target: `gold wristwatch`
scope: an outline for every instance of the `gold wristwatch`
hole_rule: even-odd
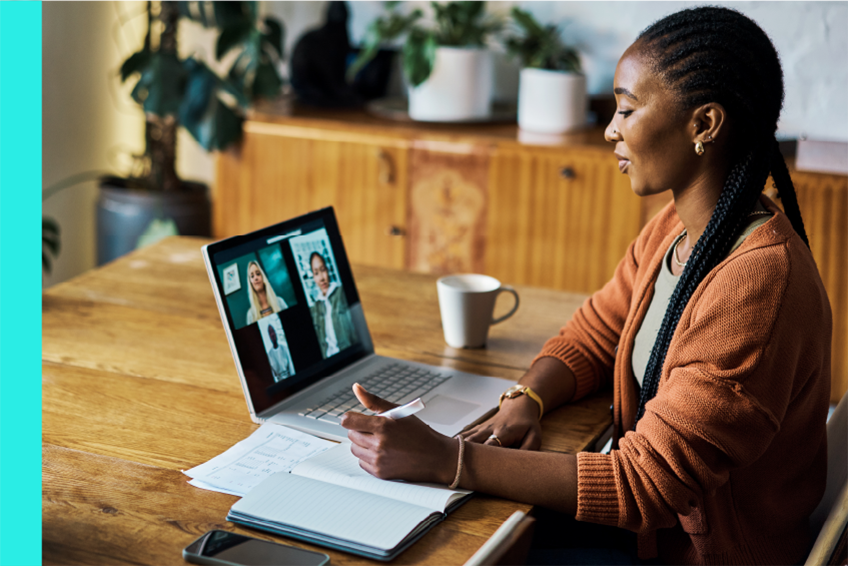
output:
[[[525,394],[535,401],[539,406],[539,419],[541,419],[544,413],[543,401],[540,396],[529,387],[521,384],[516,384],[505,391],[500,395],[499,402],[499,409],[505,399],[512,399],[524,394]]]

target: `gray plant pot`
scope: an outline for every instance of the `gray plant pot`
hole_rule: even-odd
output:
[[[99,265],[109,262],[139,247],[140,239],[142,244],[152,243],[155,226],[175,226],[177,234],[209,237],[211,233],[211,206],[208,187],[203,183],[183,182],[183,190],[176,192],[162,192],[133,188],[132,181],[116,177],[106,177],[101,180],[100,191],[96,206],[97,226],[97,260]]]

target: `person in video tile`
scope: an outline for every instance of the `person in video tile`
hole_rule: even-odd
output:
[[[311,311],[314,326],[324,357],[329,357],[354,344],[357,338],[351,319],[346,298],[343,290],[337,282],[331,282],[325,260],[319,252],[313,252],[310,257],[310,264],[314,280],[319,292]]]
[[[273,326],[269,325],[267,329],[269,339],[270,339],[272,346],[267,353],[273,376],[275,382],[278,382],[292,375],[293,369],[290,364],[287,346],[279,341],[277,334]]]
[[[256,261],[250,261],[247,267],[247,274],[249,282],[249,290],[248,290],[250,305],[246,316],[248,325],[252,324],[261,318],[278,312],[288,307],[284,300],[278,297],[270,284],[264,272]]]

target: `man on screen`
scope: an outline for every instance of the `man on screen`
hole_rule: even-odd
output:
[[[275,383],[290,376],[292,372],[291,364],[289,364],[287,346],[279,344],[277,334],[273,326],[268,326],[268,335],[273,347],[267,351],[268,356],[273,376]]]

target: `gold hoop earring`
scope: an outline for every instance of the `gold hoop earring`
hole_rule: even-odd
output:
[[[700,156],[704,154],[704,146],[702,142],[698,140],[695,144],[695,151],[698,156]]]

